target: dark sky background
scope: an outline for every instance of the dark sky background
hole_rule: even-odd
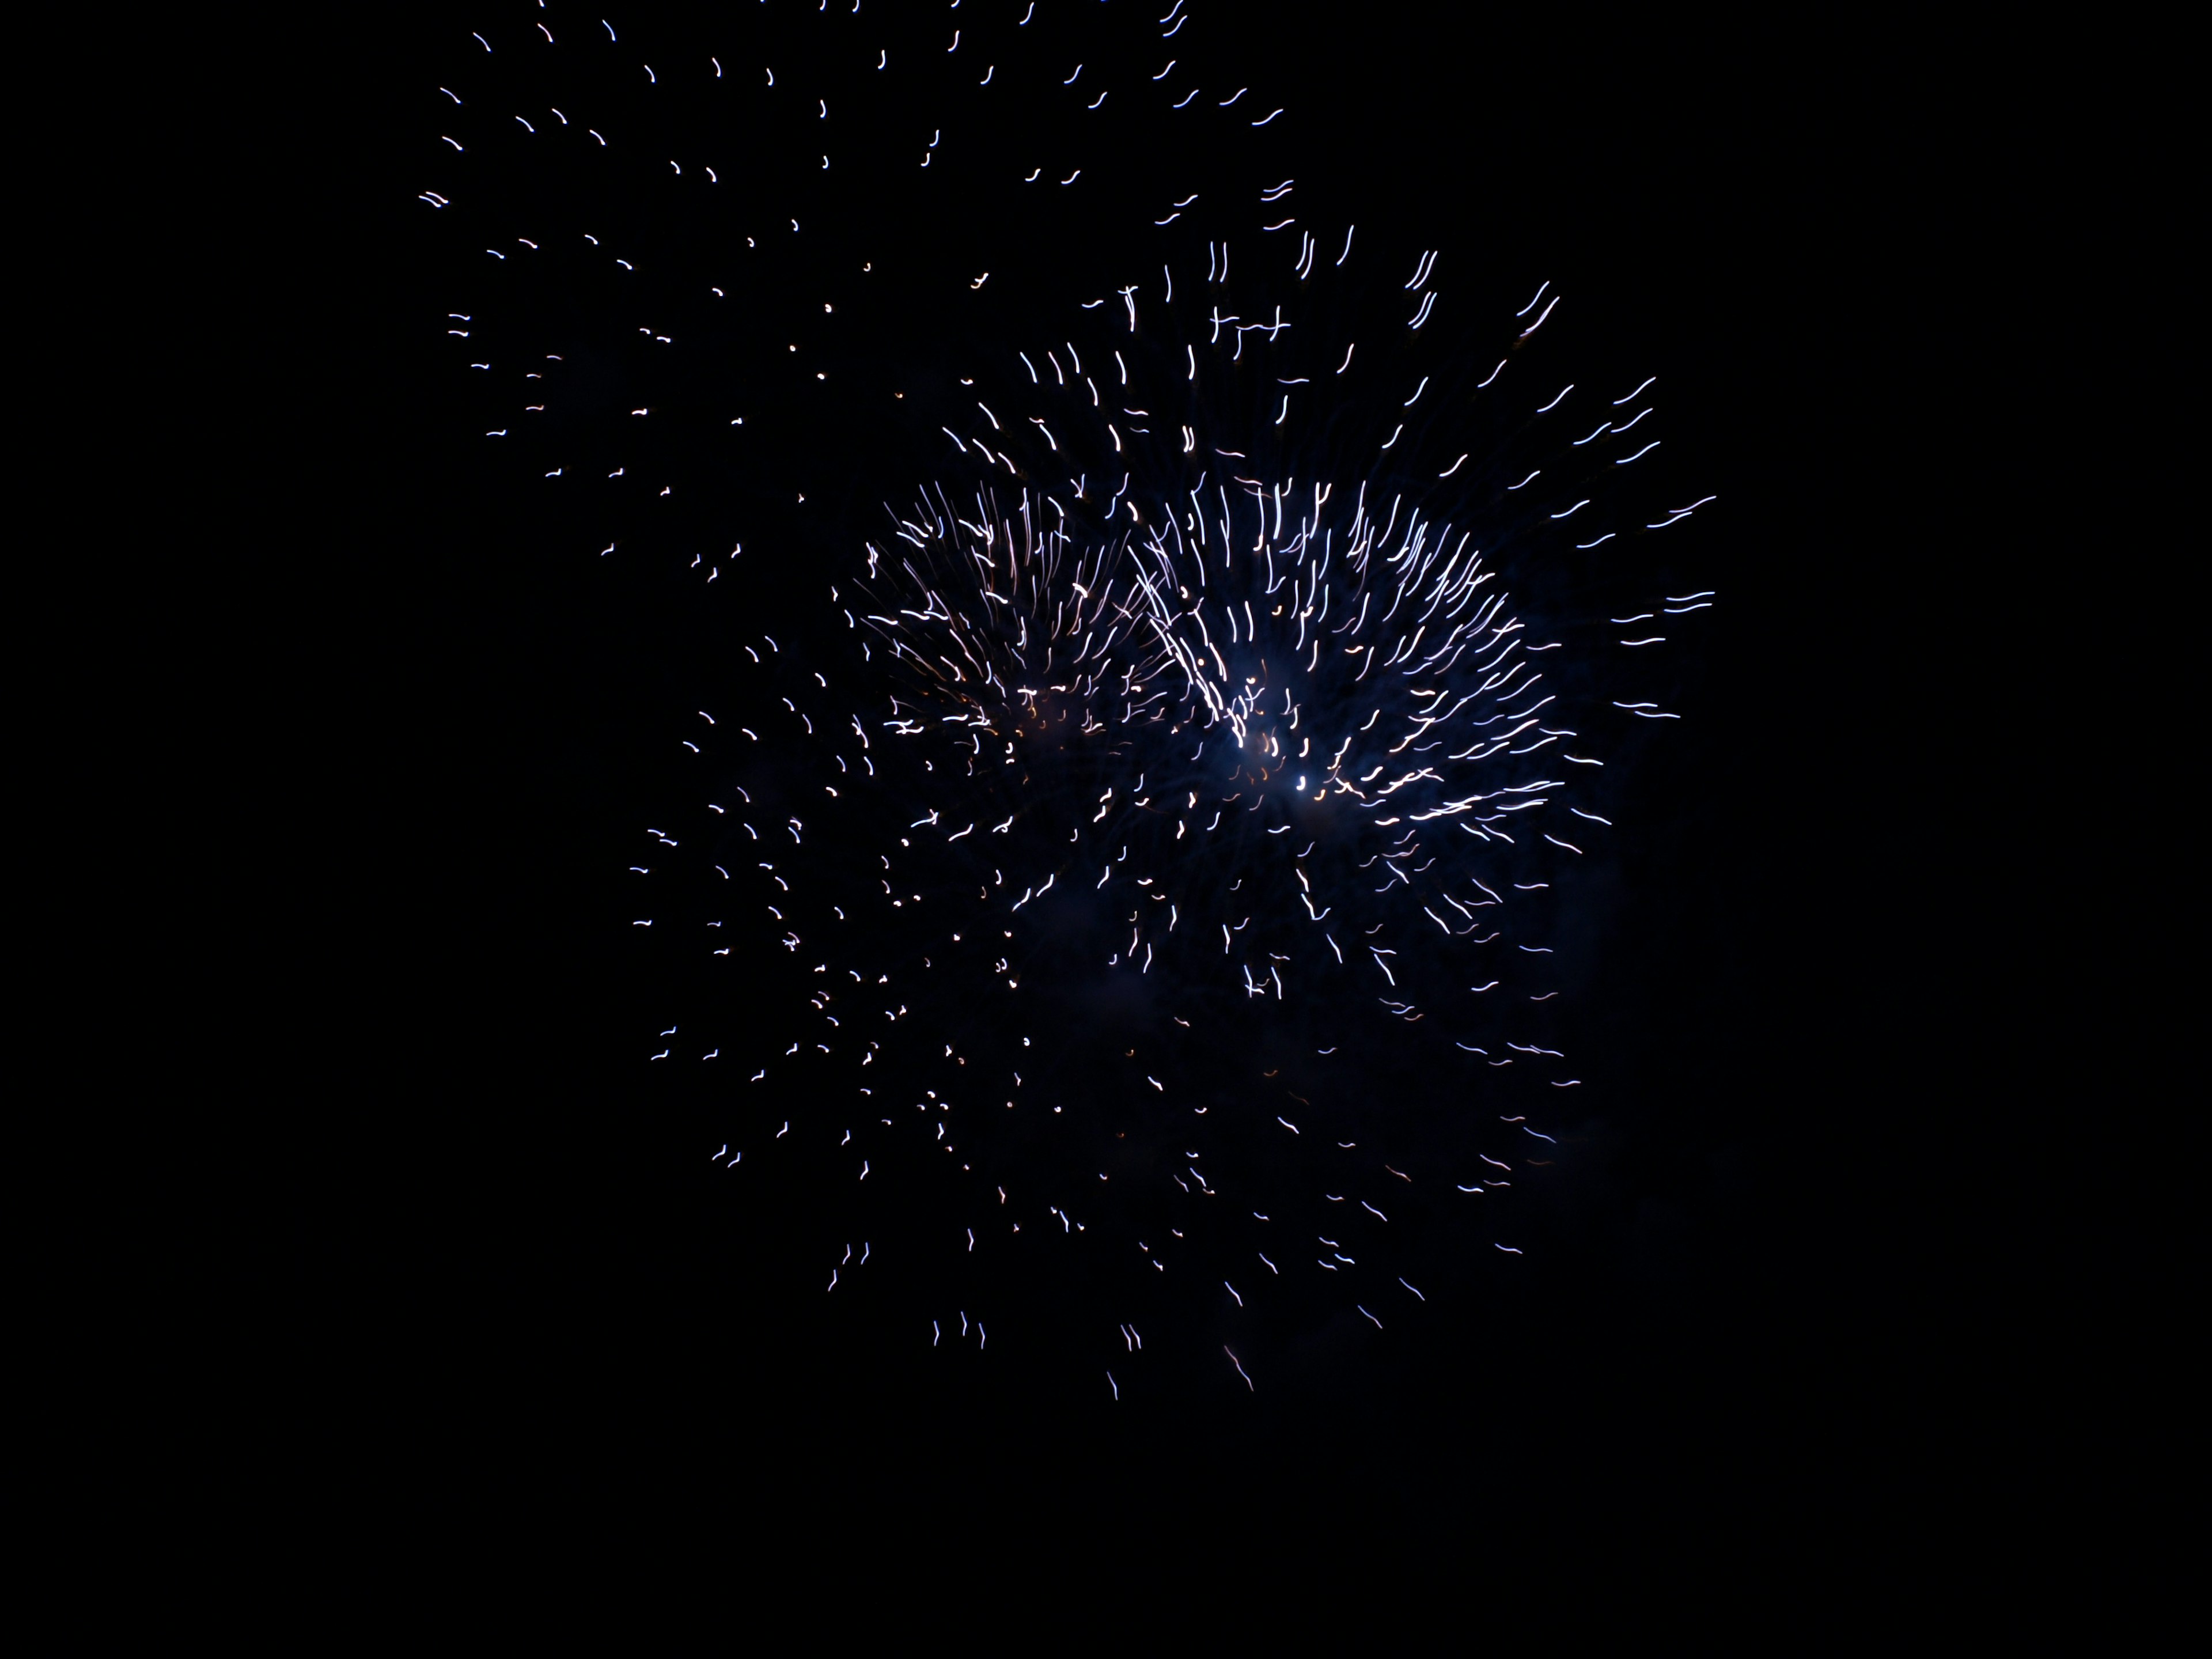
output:
[[[1300,114],[1298,187],[1511,290],[1548,278],[1571,298],[1579,352],[1662,377],[1676,465],[1721,498],[1698,549],[1723,601],[1680,690],[1686,719],[1640,777],[1608,933],[1583,994],[1616,1105],[1604,1154],[1561,1199],[1552,1244],[1485,1316],[1272,1393],[1079,1408],[973,1366],[919,1368],[887,1334],[792,1296],[729,1252],[672,1144],[636,1113],[635,1001],[610,879],[653,772],[639,750],[674,691],[647,599],[615,599],[589,566],[549,562],[484,469],[431,321],[450,307],[415,155],[422,117],[412,64],[447,25],[435,7],[387,19],[364,48],[394,82],[368,156],[358,232],[374,291],[340,327],[359,353],[378,466],[345,509],[368,524],[355,601],[380,642],[350,697],[363,741],[343,769],[362,839],[343,927],[362,943],[346,1055],[324,1085],[360,1128],[371,1194],[361,1205],[301,1207],[301,1297],[337,1308],[336,1370],[364,1379],[368,1428],[483,1498],[668,1481],[755,1513],[922,1516],[973,1501],[1143,1514],[1169,1503],[1260,1506],[1417,1530],[1435,1547],[1538,1513],[1647,1534],[1713,1501],[1739,1518],[1797,1512],[1852,1450],[1861,1480],[1883,1480],[1915,1398],[1892,1366],[1905,1188],[1893,1171],[1921,987],[1869,955],[1887,853],[1874,827],[1837,806],[1832,769],[1881,765],[1863,714],[1912,658],[1912,631],[1869,618],[1881,565],[1854,470],[1877,459],[1862,417],[1905,234],[1883,217],[1869,158],[1887,155],[1894,116],[1815,37],[1571,13],[1510,20],[1457,8],[1376,3],[1308,28],[1251,6],[1248,79]]]

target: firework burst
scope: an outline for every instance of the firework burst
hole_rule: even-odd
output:
[[[848,19],[763,13],[743,41],[623,40],[526,20],[452,78],[453,182],[422,198],[477,254],[447,322],[483,395],[487,436],[531,487],[593,490],[574,511],[592,557],[681,572],[677,607],[718,606],[727,644],[687,672],[708,702],[676,738],[705,785],[656,803],[631,870],[668,1015],[640,1060],[695,1119],[732,1205],[785,1193],[785,1263],[931,1346],[1052,1355],[1118,1393],[1198,1362],[1256,1387],[1286,1350],[1345,1320],[1385,1328],[1468,1307],[1516,1243],[1515,1173],[1553,1158],[1577,1076],[1564,1036],[1561,908],[1610,819],[1606,763],[1671,713],[1639,690],[1640,665],[1713,596],[1649,592],[1637,550],[1711,499],[1668,488],[1647,379],[1595,391],[1550,356],[1560,298],[1547,283],[1514,315],[1455,321],[1428,251],[1384,276],[1352,226],[1302,220],[1273,115],[1135,65],[1155,42],[1094,18],[975,18],[950,46],[888,29],[872,55]],[[1163,191],[1131,149],[1120,120],[1190,122],[1188,187]],[[869,489],[896,503],[871,527],[852,508]],[[670,498],[710,504],[670,532]],[[963,246],[933,242],[957,204]],[[844,149],[839,111],[870,109]]]

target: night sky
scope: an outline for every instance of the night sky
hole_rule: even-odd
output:
[[[377,824],[353,916],[376,960],[356,1009],[375,1036],[341,1082],[374,1140],[375,1196],[339,1218],[309,1212],[303,1296],[348,1289],[337,1364],[376,1376],[374,1418],[470,1492],[660,1482],[811,1516],[1031,1500],[1137,1515],[1174,1493],[1232,1507],[1281,1499],[1423,1530],[1430,1544],[1540,1513],[1636,1531],[1708,1498],[1741,1516],[1803,1492],[1839,1437],[1895,1408],[1873,1382],[1880,1291],[1853,1264],[1852,1228],[1879,1231],[1900,1200],[1874,1179],[1848,1210],[1902,1003],[1869,989],[1856,939],[1878,860],[1828,802],[1820,774],[1853,733],[1852,684],[1894,672],[1901,641],[1838,626],[1854,577],[1849,484],[1821,453],[1863,371],[1869,327],[1847,303],[1869,205],[1835,155],[1831,71],[1775,44],[1666,25],[1474,20],[1450,8],[1370,6],[1297,30],[1276,9],[1197,0],[1176,40],[1123,0],[1047,3],[1018,40],[1006,0],[823,14],[781,0],[726,26],[672,11],[615,19],[509,1],[388,19],[366,45],[382,86],[358,228],[373,288],[355,344],[381,417],[356,582],[378,647],[351,692],[365,737],[355,784]],[[1681,720],[1624,744],[1606,796],[1619,829],[1555,919],[1578,1089],[1558,1160],[1516,1193],[1510,1265],[1438,1261],[1450,1297],[1395,1308],[1380,1332],[1303,1290],[1249,1386],[1215,1353],[1213,1316],[1162,1316],[1164,1362],[1115,1401],[1087,1352],[1019,1340],[1020,1302],[988,1350],[930,1345],[910,1315],[927,1284],[825,1296],[811,1234],[828,1175],[751,1149],[742,1176],[708,1164],[721,1133],[704,1086],[648,1061],[670,1020],[712,1002],[696,969],[635,931],[640,831],[726,798],[702,770],[797,790],[816,762],[770,731],[760,755],[684,753],[696,714],[775,700],[738,653],[774,634],[812,672],[853,638],[824,590],[927,485],[945,477],[963,375],[1026,341],[1068,339],[1079,303],[1205,260],[1210,234],[1284,266],[1256,193],[1280,181],[1329,260],[1351,222],[1358,246],[1313,334],[1360,338],[1432,250],[1438,311],[1418,344],[1444,376],[1480,381],[1540,284],[1562,299],[1535,381],[1655,386],[1667,495],[1717,500],[1650,546],[1650,593],[1718,595],[1656,671],[1586,663],[1590,693],[1656,697]],[[1316,417],[1285,461],[1359,482],[1385,386],[1318,388]],[[1083,76],[958,90],[949,69],[1000,37]],[[729,996],[773,999],[801,964],[757,929],[734,938]],[[1115,1320],[1091,1279],[1023,1279],[1042,1316]],[[1366,1066],[1416,1093],[1444,1074],[1370,1030]],[[1243,100],[1177,130],[1146,103],[1185,85]],[[926,1231],[957,1212],[916,1177],[884,1224]],[[1626,603],[1618,577],[1553,594],[1526,578],[1522,609]],[[678,157],[663,179],[537,111]],[[1152,222],[1194,192],[1220,232]],[[1085,129],[1067,100],[1095,83],[1110,100]],[[1028,152],[1072,187],[1023,190]],[[874,848],[859,826],[816,867]]]

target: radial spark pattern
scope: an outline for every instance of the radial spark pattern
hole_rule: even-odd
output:
[[[1378,274],[1351,227],[1300,222],[1290,178],[1262,179],[1276,118],[1217,97],[1182,165],[1206,188],[1160,192],[1127,129],[1085,126],[1121,94],[1141,128],[1198,111],[1175,69],[1133,76],[1123,18],[1028,13],[968,21],[902,82],[913,40],[857,52],[856,19],[764,12],[743,43],[674,42],[635,88],[613,26],[582,67],[558,58],[560,26],[485,48],[542,53],[494,82],[507,102],[541,94],[558,127],[474,135],[498,154],[470,226],[532,217],[449,320],[477,374],[518,374],[536,403],[488,432],[546,487],[595,489],[594,559],[662,561],[685,574],[676,605],[726,607],[720,659],[688,669],[708,702],[678,737],[698,787],[655,802],[631,872],[672,1018],[641,1063],[697,1118],[732,1206],[801,1192],[786,1260],[927,1341],[1061,1355],[1117,1395],[1170,1351],[1255,1377],[1332,1321],[1473,1317],[1486,1271],[1515,1254],[1515,1171],[1553,1158],[1578,1077],[1562,1036],[1562,906],[1610,820],[1606,763],[1670,712],[1638,693],[1638,667],[1713,597],[1647,592],[1637,550],[1711,499],[1668,492],[1647,379],[1593,395],[1546,358],[1559,297],[1546,283],[1516,315],[1441,323],[1435,253]],[[977,254],[958,264],[896,230],[924,171],[956,186]],[[828,136],[847,101],[869,106],[848,156]],[[1064,197],[1088,176],[1099,204],[1070,220]],[[894,503],[872,527],[853,507],[866,489]],[[799,132],[824,146],[814,169],[790,161]],[[424,199],[459,214],[462,185]]]

